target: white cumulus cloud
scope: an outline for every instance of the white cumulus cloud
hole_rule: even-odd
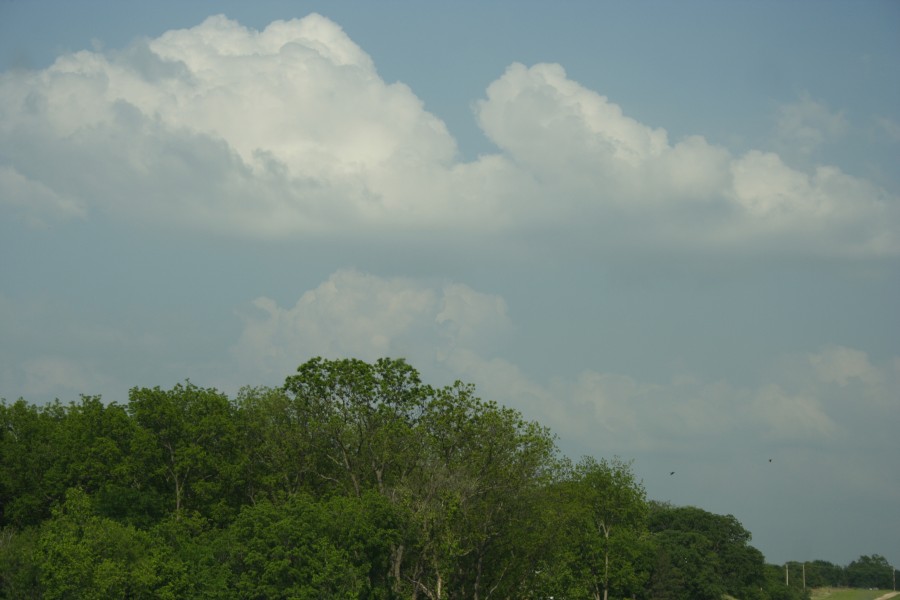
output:
[[[315,13],[302,19],[275,21],[259,32],[219,15],[193,27],[138,41],[122,51],[84,51],[65,55],[41,71],[11,71],[0,75],[0,180],[4,205],[38,214],[87,215],[99,211],[130,219],[260,238],[357,235],[377,239],[387,233],[423,234],[447,242],[464,233],[486,239],[532,232],[566,236],[588,246],[674,250],[682,247],[866,257],[900,254],[897,197],[832,165],[796,171],[776,154],[753,151],[739,157],[697,135],[671,141],[665,129],[639,122],[613,101],[569,78],[560,64],[512,65],[486,89],[486,97],[476,104],[476,120],[500,151],[469,162],[459,160],[455,139],[406,84],[384,82],[370,57],[335,23]],[[817,121],[834,134],[840,130],[841,119],[809,101],[784,111],[784,130],[812,140],[806,122]]]

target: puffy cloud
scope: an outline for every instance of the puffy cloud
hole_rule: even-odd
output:
[[[752,150],[739,158],[695,135],[671,145],[664,130],[654,129],[625,116],[623,110],[604,97],[568,79],[560,65],[539,65],[529,68],[516,64],[488,88],[487,99],[479,103],[479,121],[486,134],[517,163],[525,165],[540,183],[545,196],[553,198],[554,208],[568,216],[570,224],[582,219],[621,244],[636,235],[642,243],[711,246],[769,251],[775,248],[810,254],[855,256],[896,254],[900,249],[895,227],[900,219],[897,199],[871,184],[831,166],[818,167],[809,173],[791,168],[776,154]]]
[[[839,138],[848,131],[849,127],[847,120],[841,112],[832,112],[822,103],[814,100],[807,94],[803,94],[796,102],[785,104],[778,108],[776,122],[776,139],[780,148],[787,153],[796,152],[803,156],[809,156],[826,143]]]
[[[794,246],[821,253],[853,256],[895,254],[898,250],[897,236],[891,231],[896,220],[896,207],[885,193],[869,183],[845,174],[835,167],[819,167],[811,175],[789,168],[776,154],[753,151],[732,163],[733,187],[732,198],[750,220],[734,228],[734,236],[752,238],[763,235],[794,236]]]
[[[529,68],[517,63],[509,67],[504,75],[487,88],[487,98],[478,104],[479,122],[489,137],[516,160],[526,164],[540,174],[547,172],[558,175],[588,167],[609,167],[613,170],[619,165],[637,166],[668,148],[667,133],[661,129],[652,129],[624,115],[621,108],[604,97],[569,79],[560,64],[540,64]]]
[[[757,392],[750,408],[750,415],[767,425],[767,433],[778,438],[789,439],[823,436],[829,436],[836,432],[837,426],[827,414],[816,398],[804,395],[792,395],[785,392],[779,385],[768,385]]]
[[[819,378],[826,383],[836,383],[843,387],[848,385],[853,378],[869,384],[876,384],[880,381],[879,372],[869,361],[866,353],[855,349],[839,346],[830,346],[815,354],[809,355],[809,361]]]
[[[513,65],[490,85],[476,108],[477,122],[501,151],[470,162],[460,162],[454,138],[407,85],[382,81],[370,57],[334,23],[316,14],[298,20],[274,22],[259,32],[217,15],[192,28],[170,31],[117,52],[76,52],[39,71],[12,71],[0,75],[0,185],[5,203],[40,215],[51,211],[74,216],[101,210],[135,219],[256,237],[365,235],[373,239],[388,233],[427,234],[431,240],[453,240],[462,232],[487,238],[531,232],[570,236],[581,244],[671,250],[685,247],[853,256],[896,255],[899,251],[897,198],[832,166],[798,172],[773,153],[751,152],[739,157],[697,135],[672,142],[664,129],[640,123],[614,102],[570,79],[559,64]],[[834,134],[842,121],[808,99],[783,113],[784,130],[810,139],[806,122],[820,122]]]
[[[179,64],[188,76],[173,79],[166,95],[139,106],[144,114],[159,114],[162,121],[174,127],[188,127],[228,141],[246,163],[260,168],[258,154],[263,151],[288,167],[294,176],[320,178],[326,176],[359,175],[392,160],[445,163],[454,157],[455,147],[442,122],[424,111],[421,103],[404,84],[386,85],[378,76],[371,60],[336,24],[316,14],[301,20],[275,22],[260,32],[251,31],[223,17],[211,17],[195,29],[172,31],[148,43],[147,51],[164,65]]]
[[[76,200],[55,191],[40,181],[31,180],[11,166],[7,165],[0,165],[0,204],[6,204],[16,210],[23,213],[28,221],[36,225],[43,224],[45,218],[53,219],[77,217],[84,217],[86,213],[82,204]]]
[[[303,294],[292,308],[281,308],[272,299],[261,297],[253,302],[256,311],[245,316],[243,334],[232,350],[241,365],[256,372],[281,375],[291,372],[297,365],[314,356],[338,357],[351,356],[372,360],[382,356],[415,357],[425,371],[444,361],[459,348],[478,348],[491,343],[509,326],[505,302],[499,297],[478,292],[462,284],[433,285],[405,278],[386,279],[352,270],[343,270],[335,273],[318,287]]]
[[[64,56],[43,72],[7,72],[0,83],[0,144],[14,165],[29,164],[33,178],[51,190],[65,189],[97,208],[222,230],[268,236],[351,227],[354,220],[384,222],[386,213],[396,219],[398,205],[412,201],[401,174],[413,173],[411,179],[422,184],[436,168],[448,182],[454,177],[446,167],[457,151],[442,122],[422,109],[421,101],[403,84],[388,85],[378,77],[370,58],[334,24],[321,16],[313,15],[301,20],[274,23],[257,33],[223,17],[212,17],[190,30],[172,31],[114,55],[84,51]],[[411,211],[421,221],[423,210]]]

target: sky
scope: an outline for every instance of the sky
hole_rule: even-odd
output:
[[[894,2],[405,2],[93,2],[0,0],[0,398],[41,403],[93,394],[124,404],[132,386],[171,387],[186,380],[233,394],[243,385],[278,385],[310,357],[405,357],[432,385],[473,382],[479,393],[553,429],[564,454],[630,459],[650,498],[737,516],[769,563],[821,559],[844,565],[862,555],[879,554],[900,567],[900,4]]]

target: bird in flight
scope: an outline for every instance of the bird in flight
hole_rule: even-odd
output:
[[[670,477],[672,475],[674,475],[675,471],[671,471],[670,473]]]

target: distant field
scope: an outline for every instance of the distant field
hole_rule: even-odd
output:
[[[873,600],[891,592],[891,590],[874,590],[856,589],[834,588],[818,588],[813,590],[811,594],[812,600]]]

